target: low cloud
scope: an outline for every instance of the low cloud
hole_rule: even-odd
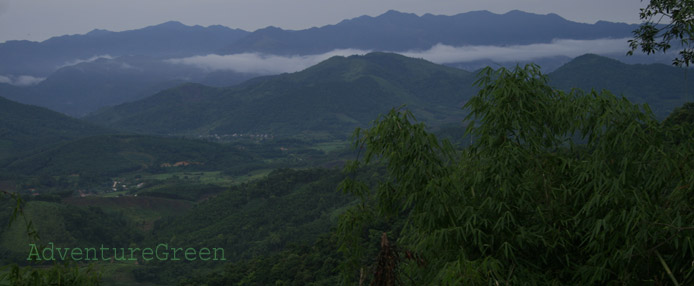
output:
[[[35,85],[39,83],[44,80],[45,80],[45,78],[29,76],[30,75],[24,75],[16,76],[8,75],[4,76],[0,75],[0,83],[4,83],[13,85],[18,86],[28,86]]]
[[[487,59],[500,62],[528,61],[541,58],[560,56],[576,57],[588,53],[592,53],[606,55],[610,54],[625,53],[628,49],[627,39],[617,39],[577,40],[563,39],[555,40],[549,43],[543,43],[524,45],[498,46],[463,46],[457,47],[438,44],[427,50],[421,51],[396,52],[409,57],[420,58],[439,64],[472,62]],[[165,60],[170,63],[194,66],[208,71],[225,70],[230,70],[242,73],[261,74],[265,75],[299,71],[316,64],[333,56],[345,56],[368,53],[369,51],[350,49],[343,49],[315,55],[293,56],[266,55],[255,53],[246,53],[227,55],[209,55]]]
[[[107,59],[111,60],[115,58],[109,55],[98,55],[87,59],[77,59],[70,61],[68,61],[61,65],[57,67],[58,69],[64,67],[76,65],[82,63],[86,63],[95,61],[99,59]]]
[[[302,70],[334,56],[345,56],[368,53],[368,51],[348,49],[337,50],[322,54],[301,56],[288,56],[266,55],[255,53],[246,53],[227,55],[217,55],[213,54],[202,56],[196,56],[185,58],[166,60],[170,63],[194,66],[208,71],[225,70],[230,70],[241,73],[262,74],[260,75],[276,74],[288,72],[294,72]]]
[[[488,59],[500,62],[529,61],[535,59],[559,56],[567,56],[573,58],[588,53],[601,54],[605,55],[618,53],[625,54],[628,49],[627,38],[623,39],[611,39],[579,40],[563,39],[555,40],[550,43],[543,43],[524,45],[500,46],[467,46],[455,47],[446,45],[438,44],[425,51],[412,51],[401,53],[407,57],[422,58],[432,62],[441,64],[448,63],[452,63],[469,62]]]

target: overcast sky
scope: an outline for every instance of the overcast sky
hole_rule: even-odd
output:
[[[617,22],[639,23],[638,10],[647,4],[638,0],[0,0],[0,42],[11,40],[28,40],[41,41],[53,36],[68,34],[82,34],[98,28],[114,31],[130,30],[174,20],[190,25],[208,26],[217,24],[250,31],[272,25],[287,29],[300,29],[336,23],[344,19],[365,15],[377,16],[390,9],[421,15],[427,13],[449,15],[478,10],[488,10],[495,13],[503,13],[515,9],[542,14],[555,13],[570,20],[589,23],[601,20]]]

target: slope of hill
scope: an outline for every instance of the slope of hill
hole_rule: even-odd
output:
[[[30,201],[24,207],[25,216],[32,222],[39,231],[40,236],[57,246],[80,247],[84,245],[92,245],[109,244],[123,246],[143,240],[143,236],[133,223],[121,214],[107,213],[98,207],[80,208],[52,202]],[[3,254],[0,258],[0,263],[26,262],[29,249],[28,243],[30,240],[26,233],[26,227],[20,223],[16,223],[8,228],[4,226],[0,229],[0,250]],[[11,215],[11,202],[5,201],[0,201],[0,220],[4,222],[8,220]]]
[[[139,171],[150,172],[164,171],[169,166],[179,163],[196,170],[219,170],[253,162],[257,159],[248,152],[243,151],[231,146],[195,140],[136,135],[102,135],[73,140],[48,149],[12,161],[1,168],[8,173],[37,176],[43,175],[56,176],[64,176],[76,174],[81,176],[86,174],[92,177],[114,177],[126,173]]]
[[[694,77],[688,76],[685,69],[662,64],[625,64],[616,60],[591,54],[578,57],[550,74],[550,81],[553,86],[566,90],[577,88],[588,90],[592,89],[601,90],[605,89],[617,95],[623,95],[635,103],[648,103],[653,112],[661,119],[665,118],[673,109],[694,98]]]
[[[152,242],[195,247],[219,247],[224,249],[225,258],[231,262],[235,262],[268,256],[278,252],[293,244],[309,244],[314,242],[318,236],[329,231],[343,207],[353,199],[335,190],[336,186],[343,177],[338,170],[311,169],[307,170],[284,170],[275,170],[265,178],[255,182],[234,187],[205,202],[201,203],[183,215],[157,222],[150,238]],[[141,277],[157,277],[156,281],[174,284],[180,279],[189,278],[195,273],[206,273],[213,269],[219,270],[223,266],[219,261],[210,263],[197,261],[177,266],[169,263],[153,261],[138,271]]]
[[[254,79],[233,88],[216,88],[190,84],[164,91],[143,100],[110,108],[88,117],[90,121],[115,128],[143,133],[193,135],[226,134],[269,134],[275,136],[305,136],[313,139],[344,137],[358,126],[365,126],[379,114],[385,113],[391,108],[406,104],[420,120],[429,122],[431,127],[460,119],[465,114],[458,109],[477,91],[473,86],[475,74],[394,54],[373,53],[362,56],[335,57],[300,72]],[[616,94],[622,94],[633,102],[648,103],[659,117],[663,117],[683,102],[685,83],[683,70],[662,64],[642,65],[628,65],[612,59],[593,55],[586,55],[575,59],[549,75],[552,84],[558,88],[607,89]]]
[[[19,102],[41,106],[73,116],[80,117],[106,106],[111,106],[144,98],[158,91],[177,86],[184,82],[192,81],[220,85],[233,85],[253,77],[255,75],[230,72],[219,74],[215,77],[207,71],[193,67],[172,64],[153,57],[137,56],[124,56],[117,58],[102,58],[92,61],[64,67],[59,69],[35,86],[23,87],[16,87],[12,90],[6,90],[0,89],[0,95]]]
[[[310,138],[345,137],[357,126],[365,126],[378,115],[406,103],[422,121],[443,122],[462,118],[459,111],[466,98],[472,95],[472,75],[468,72],[394,54],[373,53],[362,56],[335,57],[300,72],[254,79],[233,88],[214,88],[193,84],[189,84],[164,91],[143,100],[110,108],[87,117],[89,121],[121,129],[145,133],[191,135],[226,134],[265,134],[273,136],[306,136]]]
[[[103,128],[39,107],[17,103],[0,97],[0,161],[4,160],[10,157],[19,157],[37,149],[44,148],[79,138],[101,134],[113,133],[113,131]]]
[[[437,44],[458,46],[467,45],[514,45],[549,42],[555,39],[589,39],[630,37],[638,25],[631,25],[601,21],[594,24],[587,24],[568,21],[555,14],[539,15],[515,10],[501,15],[485,11],[477,11],[448,16],[428,14],[421,16],[391,10],[377,17],[363,16],[343,21],[338,24],[296,31],[270,27],[258,30],[224,48],[223,53],[255,52],[287,55],[324,53],[332,50],[349,48],[379,51],[392,51],[425,50]]]

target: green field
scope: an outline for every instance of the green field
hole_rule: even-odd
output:
[[[185,181],[197,182],[203,184],[212,184],[222,186],[229,186],[246,182],[253,180],[260,179],[270,173],[273,169],[260,169],[258,170],[254,170],[245,174],[234,176],[226,175],[221,171],[186,172],[176,172],[143,176],[143,179],[158,180],[163,181],[175,178],[181,179]]]
[[[317,143],[315,146],[315,148],[324,152],[327,153],[344,150],[350,147],[350,141],[338,140],[337,141],[333,141]]]
[[[234,178],[230,176],[225,175],[220,171],[202,171],[198,172],[175,172],[159,174],[154,174],[142,177],[145,179],[160,180],[167,180],[173,178],[179,178],[188,181],[196,181],[202,183],[214,184],[223,186],[230,185],[234,183]]]

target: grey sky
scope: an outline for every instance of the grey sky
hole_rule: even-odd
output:
[[[426,13],[450,15],[477,10],[488,10],[499,14],[515,9],[542,14],[555,13],[570,20],[591,23],[601,19],[616,22],[639,23],[638,10],[647,4],[638,0],[367,0],[184,0],[0,0],[0,42],[11,40],[44,40],[53,36],[68,34],[81,34],[97,28],[115,31],[129,30],[173,20],[189,25],[201,25],[205,26],[217,24],[251,31],[271,25],[287,29],[300,29],[337,23],[341,20],[364,15],[376,16],[391,9],[420,15]]]

